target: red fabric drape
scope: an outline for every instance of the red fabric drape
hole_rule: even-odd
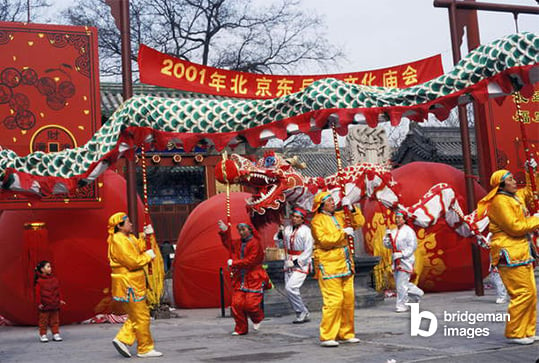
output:
[[[48,232],[46,228],[46,224],[42,222],[30,222],[24,224],[23,241],[23,262],[22,266],[25,279],[25,293],[29,298],[33,298],[34,274],[35,268],[40,261],[45,260],[50,261],[52,256],[49,244],[48,236]]]

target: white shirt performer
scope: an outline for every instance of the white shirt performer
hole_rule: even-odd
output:
[[[313,239],[310,228],[304,224],[307,211],[297,207],[292,211],[291,218],[292,224],[277,232],[274,238],[277,244],[282,243],[286,253],[284,264],[284,271],[285,287],[288,299],[293,309],[296,313],[296,319],[292,323],[303,323],[309,321],[309,312],[302,299],[300,293],[300,289],[311,269],[311,259],[313,247]]]
[[[400,212],[396,212],[395,217],[397,228],[387,231],[383,241],[385,247],[392,250],[393,268],[396,287],[397,291],[396,312],[404,312],[408,310],[408,306],[404,304],[409,302],[409,295],[413,295],[415,302],[418,302],[425,292],[409,281],[413,270],[415,260],[414,253],[417,247],[417,240],[415,232],[411,227],[405,224],[404,215]]]

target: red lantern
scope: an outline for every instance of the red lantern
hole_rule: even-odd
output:
[[[22,267],[24,272],[25,291],[29,299],[33,299],[33,290],[34,270],[38,263],[43,260],[52,261],[52,255],[48,239],[48,231],[47,231],[45,222],[32,222],[24,224],[23,241],[23,263]]]
[[[215,170],[215,176],[218,181],[222,183],[232,182],[236,182],[239,176],[239,170],[237,166],[233,161],[229,159],[219,161],[216,165]]]

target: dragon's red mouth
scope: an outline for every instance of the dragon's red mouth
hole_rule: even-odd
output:
[[[275,174],[271,169],[263,172],[256,170],[251,170],[242,175],[242,183],[247,184],[257,190],[247,201],[246,200],[248,209],[252,212],[263,216],[267,210],[279,210],[286,199],[283,193],[283,188],[281,176]]]
[[[254,195],[247,200],[247,207],[258,214],[265,214],[267,209],[278,210],[281,205],[285,201],[285,197],[281,190],[277,184],[274,184],[267,187],[258,188],[258,193]]]
[[[250,206],[255,206],[263,203],[267,201],[271,201],[274,194],[277,190],[277,185],[272,185],[268,188],[259,189],[258,193],[254,195],[248,199],[247,204]]]
[[[279,182],[277,178],[268,175],[263,173],[253,172],[251,172],[244,178],[246,182],[253,186],[257,187],[270,186],[277,184]]]

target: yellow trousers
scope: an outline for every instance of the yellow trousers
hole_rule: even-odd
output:
[[[536,332],[536,316],[537,294],[536,284],[534,275],[533,264],[528,264],[516,267],[498,266],[499,273],[511,299],[508,308],[510,319],[506,324],[505,335],[508,338],[522,338],[535,336]]]
[[[117,339],[125,344],[132,346],[137,340],[137,352],[140,354],[146,353],[154,349],[154,344],[150,330],[150,317],[149,310],[146,300],[135,302],[132,301],[123,303],[124,310],[128,313],[128,318],[116,336]]]
[[[345,277],[324,280],[321,275],[318,280],[323,300],[322,316],[320,326],[320,341],[333,340],[343,340],[355,337],[354,324],[354,275]]]

